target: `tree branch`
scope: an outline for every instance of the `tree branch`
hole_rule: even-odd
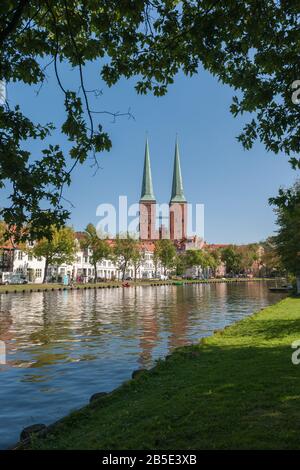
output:
[[[23,13],[26,7],[30,4],[30,0],[20,0],[18,7],[17,7],[11,20],[7,25],[1,32],[0,30],[0,46],[2,46],[10,34],[14,32],[17,28]]]

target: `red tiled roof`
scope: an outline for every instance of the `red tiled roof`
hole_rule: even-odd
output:
[[[76,231],[75,234],[75,238],[78,240],[80,240],[84,238],[85,237],[85,233],[80,231]]]
[[[154,252],[155,248],[155,243],[156,242],[148,240],[150,241],[141,241],[140,244],[141,248],[145,250],[150,252]]]

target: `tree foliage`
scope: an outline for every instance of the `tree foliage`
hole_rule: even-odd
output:
[[[181,255],[183,267],[185,272],[188,268],[194,268],[192,267],[200,268],[203,272],[203,270],[208,269],[214,272],[219,263],[216,259],[211,252],[205,249],[190,249],[185,252]]]
[[[238,247],[238,253],[240,254],[241,258],[241,269],[244,273],[248,271],[249,270],[251,270],[255,262],[259,261],[259,245],[255,243],[249,243],[251,244],[242,245]]]
[[[164,273],[166,276],[167,270],[173,269],[176,265],[176,249],[173,242],[171,240],[167,239],[160,239],[162,240],[157,240],[155,243],[155,249],[154,254],[155,258],[159,260],[161,265],[164,269]]]
[[[255,263],[259,261],[259,245],[252,243],[253,244],[239,245],[241,246],[231,245],[221,249],[221,260],[225,265],[227,274],[237,275],[240,274],[246,274],[253,271],[253,267]]]
[[[141,248],[139,244],[137,243],[134,247],[131,257],[131,260],[130,260],[134,270],[134,278],[135,282],[137,280],[137,276],[138,270],[141,266],[145,260],[145,251],[142,249]]]
[[[221,251],[221,259],[224,264],[225,264],[226,268],[226,273],[229,274],[238,274],[241,272],[242,268],[242,257],[241,252],[240,254],[235,246],[229,246],[224,248]]]
[[[281,259],[277,250],[276,241],[276,237],[269,237],[265,241],[261,243],[263,249],[263,253],[261,259],[261,263],[263,270],[264,274],[267,276],[279,275],[283,275],[285,270],[282,264]]]
[[[125,279],[126,272],[128,267],[136,257],[139,244],[138,240],[129,234],[123,237],[120,233],[115,239],[115,243],[113,249],[113,258],[118,267],[121,272],[122,276],[122,280],[126,280]]]
[[[283,265],[287,271],[299,277],[300,275],[300,182],[298,182],[291,188],[286,190],[281,188],[277,197],[270,199],[270,203],[274,206],[277,217],[278,232],[274,239],[277,250]]]
[[[214,267],[215,261],[215,260],[210,253],[204,250],[188,250],[186,253],[186,266],[188,267],[199,266],[202,268]]]
[[[102,238],[98,236],[97,231],[95,227],[92,223],[89,223],[85,229],[84,236],[80,243],[81,247],[86,250],[90,249],[92,253],[90,257],[90,261],[94,268],[94,282],[97,282],[97,264],[103,260],[109,258],[111,254],[111,250],[107,240]]]
[[[183,276],[185,272],[186,268],[185,260],[185,256],[181,253],[177,253],[176,257],[175,258],[175,268],[176,276]],[[155,265],[155,261],[154,262],[154,267]],[[155,272],[157,271],[155,268]],[[155,256],[154,259],[155,260]]]
[[[98,153],[111,148],[111,141],[98,119],[110,111],[92,108],[84,75],[86,62],[96,62],[99,67],[99,77],[110,86],[115,85],[120,78],[136,77],[136,89],[138,93],[152,92],[157,96],[164,95],[180,69],[187,75],[198,74],[199,65],[236,90],[231,109],[233,116],[250,113],[250,121],[245,126],[238,139],[247,150],[258,140],[262,141],[267,150],[277,153],[282,151],[289,155],[293,168],[300,167],[299,153],[300,149],[300,106],[292,100],[292,83],[300,77],[300,66],[297,54],[300,36],[299,23],[299,4],[293,0],[247,0],[240,2],[229,0],[163,0],[52,0],[2,0],[0,7],[0,80],[7,82],[21,82],[30,85],[45,83],[47,69],[52,66],[64,101],[65,119],[60,128],[71,144],[68,157],[58,145],[49,145],[50,136],[56,124],[34,122],[23,114],[19,106],[11,108],[8,102],[0,107],[0,182],[12,184],[9,206],[1,209],[1,215],[9,225],[15,225],[21,234],[21,225],[27,222],[32,237],[37,238],[54,224],[62,225],[69,213],[62,204],[63,187],[70,184],[71,172],[78,163],[84,163],[91,154],[96,164]],[[69,89],[65,85],[59,68],[62,62],[69,64],[79,76],[80,88]],[[44,148],[38,153],[30,153],[28,144],[33,139],[44,142]]]
[[[76,249],[74,232],[71,227],[63,227],[58,230],[54,225],[51,230],[51,239],[43,238],[36,242],[32,250],[33,255],[37,257],[45,257],[45,265],[44,278],[43,282],[46,282],[47,276],[47,270],[48,266],[59,266],[62,264],[70,264],[74,261]]]
[[[3,246],[11,245],[12,244],[12,240],[7,238],[8,233],[7,232],[7,227],[3,220],[2,222],[0,219],[0,245]]]

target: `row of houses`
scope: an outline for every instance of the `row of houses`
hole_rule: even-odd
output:
[[[45,271],[45,258],[41,257],[36,257],[28,250],[25,251],[16,247],[9,246],[1,247],[0,273],[10,273],[21,276],[30,282],[39,283],[43,282]],[[58,266],[48,266],[46,276],[48,281],[57,280],[61,280],[66,277],[70,280],[85,283],[95,278],[95,271],[91,261],[91,257],[92,253],[90,249],[81,249],[79,242],[77,244],[78,248],[75,255],[75,261],[71,264],[62,264]],[[142,247],[144,254],[144,258],[136,273],[137,279],[147,279],[164,276],[162,267],[159,263],[155,266],[153,259],[154,248],[155,246],[153,242],[144,242]],[[117,263],[110,259],[103,259],[97,266],[97,279],[110,280],[121,279],[121,272]],[[126,273],[126,277],[134,278],[135,274],[133,266],[129,265]]]
[[[98,280],[118,280],[122,278],[122,273],[119,264],[112,259],[104,259],[97,264],[97,274],[92,263],[92,251],[89,249],[83,249],[80,244],[80,240],[83,236],[82,232],[76,232],[75,237],[77,248],[72,264],[61,264],[57,266],[48,266],[46,276],[47,282],[56,281],[72,281],[85,283],[95,279],[96,276]],[[46,265],[44,257],[35,257],[29,249],[23,250],[18,247],[10,246],[0,246],[0,278],[9,273],[23,277],[29,282],[37,283],[41,283],[44,278]],[[154,263],[154,259],[155,241],[144,241],[139,242],[144,255],[140,265],[135,272],[134,266],[129,264],[125,276],[131,278],[144,279],[159,278],[164,279],[165,271],[160,263]],[[224,277],[226,274],[226,266],[220,261],[219,267],[212,269],[199,266],[193,266],[186,269],[184,276],[191,278],[207,278],[212,276],[219,277]],[[195,237],[195,239],[188,239],[180,241],[173,241],[178,253],[194,249],[202,249],[204,246],[203,242]],[[263,248],[259,246],[258,251],[258,258],[246,272],[249,277],[254,276],[259,276],[263,266],[261,262]],[[224,248],[229,245],[205,245],[206,248],[213,251]],[[108,243],[113,244],[113,240],[108,240]]]
[[[45,258],[41,257],[35,257],[29,249],[25,250],[20,248],[7,245],[0,247],[0,275],[7,275],[8,273],[25,278],[28,282],[39,283],[43,281],[45,273]],[[70,281],[85,283],[95,279],[95,272],[94,267],[91,262],[92,251],[89,249],[82,249],[80,245],[81,232],[76,232],[76,240],[77,250],[72,264],[62,264],[58,266],[48,266],[46,276],[48,282],[67,279]],[[134,278],[136,273],[137,279],[164,278],[165,273],[163,268],[160,263],[154,263],[154,258],[155,242],[151,241],[141,241],[141,249],[144,254],[143,260],[135,273],[134,267],[130,263],[126,272],[126,277]],[[121,279],[122,275],[120,268],[117,263],[110,259],[104,259],[97,264],[97,276],[98,280],[116,280]],[[200,266],[187,269],[185,274],[189,277],[209,277],[211,273],[209,269],[202,270]],[[180,243],[175,244],[178,252],[184,251],[188,249],[199,249],[200,246],[198,242],[187,241],[186,244]],[[225,274],[225,267],[220,266],[217,273],[219,277]]]

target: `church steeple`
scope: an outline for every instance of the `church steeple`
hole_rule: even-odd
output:
[[[175,152],[174,161],[173,178],[171,198],[169,206],[170,208],[169,224],[170,230],[170,240],[181,240],[186,238],[187,234],[187,202],[184,194],[181,171],[179,151],[178,140],[176,136]]]
[[[144,161],[143,180],[140,201],[140,225],[139,223],[140,239],[143,240],[152,240],[156,238],[156,231],[155,227],[156,215],[156,202],[153,189],[152,180],[150,160],[148,139],[146,139],[145,154]]]
[[[184,194],[182,178],[180,162],[179,148],[178,143],[178,139],[176,136],[175,150],[174,163],[173,172],[173,176],[172,191],[170,203],[185,203],[186,201]]]
[[[155,199],[152,182],[151,167],[150,161],[149,148],[148,139],[146,139],[145,153],[144,164],[143,177],[141,195],[140,201],[155,201]]]

